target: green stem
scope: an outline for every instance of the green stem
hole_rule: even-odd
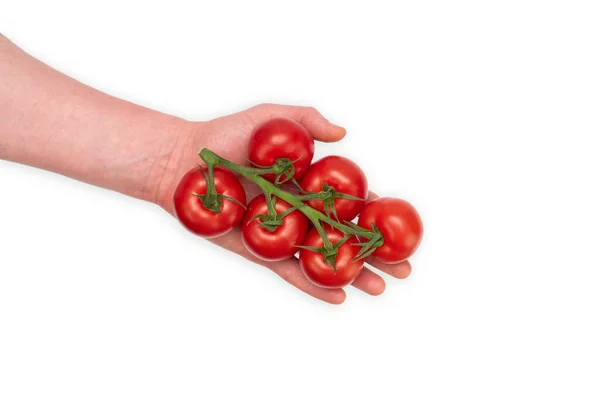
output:
[[[335,228],[348,235],[355,235],[370,239],[376,234],[371,231],[360,231],[332,219],[315,209],[303,203],[302,196],[297,196],[291,193],[285,191],[260,176],[257,172],[263,173],[266,171],[247,167],[241,166],[219,156],[207,148],[203,148],[199,154],[208,166],[210,174],[213,166],[220,165],[246,178],[259,186],[266,196],[273,195],[285,201],[296,208],[309,218],[318,230],[323,238],[325,246],[329,242],[319,220]]]
[[[215,195],[217,194],[216,189],[214,185],[214,165],[207,164],[208,174],[207,186],[206,191],[207,195]]]
[[[274,216],[277,214],[276,211],[273,200],[272,195],[270,194],[265,193],[265,198],[268,210],[268,215],[270,216]]]
[[[333,248],[333,246],[326,233],[322,225],[318,219],[314,219],[309,216],[309,218],[319,233],[323,241],[324,247],[324,248],[329,250]]]

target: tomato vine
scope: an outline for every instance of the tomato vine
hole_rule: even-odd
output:
[[[337,192],[330,187],[324,185],[321,192],[293,194],[282,189],[279,184],[288,181],[298,185],[294,178],[294,162],[288,159],[279,159],[271,166],[249,167],[239,165],[220,156],[205,147],[200,151],[199,155],[206,164],[208,169],[207,188],[214,188],[213,177],[212,173],[215,167],[220,166],[240,175],[257,185],[263,191],[270,204],[272,196],[280,198],[305,215],[316,228],[323,241],[323,248],[305,247],[309,250],[322,253],[327,263],[335,269],[335,262],[338,249],[349,237],[355,236],[364,239],[354,245],[362,247],[355,258],[359,260],[368,256],[384,243],[383,235],[373,223],[370,230],[349,222],[342,223],[338,220],[333,201],[336,198],[360,201],[365,201],[363,199]],[[324,228],[324,224],[331,226],[343,233],[345,237],[334,245],[328,238]],[[202,199],[206,208],[215,209],[214,200],[231,200],[222,196],[215,199],[214,194],[207,191],[207,195]],[[304,203],[308,200],[323,200],[327,205],[324,214]],[[277,219],[283,216],[273,215],[273,210],[269,207],[269,212],[262,222],[275,227]],[[263,177],[266,173],[277,176],[273,183]]]

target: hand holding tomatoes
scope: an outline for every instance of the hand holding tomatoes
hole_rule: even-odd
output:
[[[353,282],[364,288],[368,276],[377,276],[369,271],[361,275],[365,260],[370,256],[369,263],[385,271],[393,271],[383,264],[401,263],[414,253],[421,240],[423,230],[420,218],[414,207],[401,199],[383,198],[366,203],[368,184],[364,172],[350,159],[338,156],[328,156],[311,164],[314,153],[314,141],[307,129],[296,121],[283,118],[276,118],[259,124],[250,137],[248,150],[249,166],[238,165],[205,148],[199,154],[208,167],[196,168],[184,176],[174,195],[176,215],[185,226],[193,232],[205,237],[216,238],[230,231],[242,221],[240,238],[249,253],[269,264],[292,258],[299,250],[299,266],[307,280],[317,286],[333,289],[340,288]],[[254,198],[244,213],[246,197],[241,183],[232,171],[256,185],[265,193]],[[299,190],[290,191],[282,183],[295,184]],[[408,274],[391,273],[402,278]],[[350,222],[358,216],[358,224]]]

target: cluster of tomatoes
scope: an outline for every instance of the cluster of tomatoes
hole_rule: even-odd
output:
[[[379,198],[367,201],[369,194],[366,175],[352,160],[338,156],[327,156],[313,163],[314,143],[312,135],[300,124],[290,119],[277,118],[264,122],[255,129],[250,139],[248,155],[251,166],[244,167],[233,164],[197,167],[189,171],[182,179],[174,195],[175,214],[183,225],[195,234],[212,239],[225,234],[240,224],[243,243],[253,255],[267,261],[278,261],[293,257],[298,251],[301,270],[311,282],[322,287],[337,288],[350,284],[360,273],[366,257],[370,255],[381,262],[392,264],[404,261],[415,251],[421,241],[423,230],[421,220],[415,208],[404,200],[393,198]],[[265,193],[254,198],[246,205],[246,191],[231,169],[258,184]],[[293,194],[284,190],[293,182],[298,188]],[[358,215],[358,222],[352,222]]]

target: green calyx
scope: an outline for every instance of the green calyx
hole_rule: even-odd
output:
[[[275,176],[274,183],[277,185],[281,185],[290,182],[299,188],[300,187],[298,183],[294,178],[295,170],[294,163],[298,161],[293,161],[288,158],[279,158],[273,165],[269,166],[265,166],[259,165],[253,162],[249,161],[255,168],[254,169],[258,171],[258,175],[274,174]]]
[[[281,184],[285,183],[294,179],[295,168],[294,165],[294,161],[287,158],[279,158],[276,162],[272,167],[275,171],[276,178],[275,179],[275,184]]]
[[[235,202],[246,209],[246,206],[234,198],[217,193],[214,183],[214,166],[207,163],[208,175],[202,166],[200,169],[205,179],[207,187],[206,190],[206,194],[201,195],[199,194],[191,193],[192,196],[199,198],[202,202],[204,208],[218,214],[221,212],[223,204],[223,199]]]
[[[331,244],[329,241],[325,242],[323,247],[309,246],[298,246],[299,248],[315,252],[322,254],[326,263],[332,266],[335,274],[337,271],[336,264],[336,260],[339,248],[349,239],[351,235],[345,235],[344,237],[334,244]]]
[[[259,225],[270,232],[274,232],[278,227],[283,225],[283,219],[298,208],[292,207],[288,209],[281,213],[277,213],[275,209],[275,203],[276,201],[271,194],[265,194],[266,204],[267,202],[268,211],[266,215],[262,214],[257,214],[248,221],[248,225],[252,220],[256,219],[260,220]]]
[[[361,249],[354,258],[354,260],[360,260],[366,258],[372,254],[377,248],[382,246],[384,242],[383,236],[381,232],[374,223],[371,224],[372,230],[368,230],[348,221],[347,224],[349,226],[360,231],[373,233],[372,237],[366,242],[361,243],[357,244],[353,244],[353,246],[361,247]]]
[[[236,203],[246,209],[246,206],[240,202],[236,199],[231,197],[219,194],[209,194],[201,195],[193,193],[189,193],[193,196],[198,198],[202,200],[203,206],[204,208],[213,212],[218,215],[222,210],[223,200],[228,200]]]
[[[328,183],[323,183],[322,187],[320,192],[312,193],[308,192],[304,192],[304,195],[300,197],[303,200],[319,200],[323,201],[323,206],[326,216],[329,218],[334,217],[335,221],[340,222],[339,218],[338,218],[335,206],[335,199],[345,199],[357,201],[364,201],[365,199],[360,198],[347,194],[338,191],[333,187],[327,184]]]
[[[283,225],[282,219],[276,216],[272,216],[260,214],[256,215],[248,221],[248,225],[252,220],[256,219],[260,220],[259,225],[263,228],[270,232],[274,232],[278,227]]]

